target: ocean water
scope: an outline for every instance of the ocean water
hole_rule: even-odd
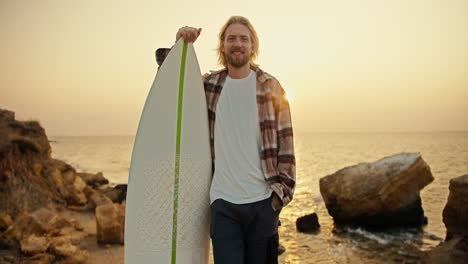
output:
[[[468,132],[429,132],[425,133],[362,133],[334,134],[315,133],[295,135],[295,144],[297,164],[297,185],[294,200],[281,212],[280,242],[287,251],[280,256],[280,263],[416,263],[420,260],[422,253],[438,245],[445,237],[446,230],[442,220],[442,212],[448,197],[449,180],[468,173]],[[333,221],[328,213],[319,191],[319,179],[344,167],[363,162],[372,162],[384,157],[402,152],[419,152],[430,167],[435,180],[423,189],[421,193],[423,207],[429,223],[421,229],[396,229],[383,232],[371,232],[358,228],[334,229]],[[100,171],[113,183],[127,183],[128,174],[134,137],[110,136],[112,137],[50,137],[54,157],[68,162],[80,171],[94,173]],[[315,234],[305,234],[296,231],[295,223],[297,218],[314,212],[318,213],[321,229]]]

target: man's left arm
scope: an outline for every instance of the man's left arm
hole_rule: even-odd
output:
[[[296,168],[293,136],[293,132],[290,109],[289,103],[287,99],[285,91],[276,79],[274,82],[274,99],[275,115],[277,123],[277,134],[278,154],[277,167],[280,178],[281,188],[283,192],[283,196],[279,197],[282,204],[279,206],[285,206],[292,200],[295,188],[296,178]]]

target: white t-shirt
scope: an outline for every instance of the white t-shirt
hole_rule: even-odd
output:
[[[265,180],[261,164],[260,154],[261,152],[261,138],[256,97],[256,74],[252,69],[250,73],[246,78],[240,79],[232,79],[228,76],[225,83],[217,104],[214,138],[215,160],[215,169],[210,192],[210,199],[212,204],[216,199],[223,199],[232,203],[239,204],[249,203],[259,201],[267,198],[271,195],[272,190]]]

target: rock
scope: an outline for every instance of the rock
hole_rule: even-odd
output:
[[[9,214],[1,213],[0,214],[0,231],[4,231],[5,230],[14,223],[10,215]]]
[[[110,198],[103,194],[98,191],[93,190],[93,192],[90,197],[89,199],[89,203],[91,207],[92,208],[96,208],[99,206],[109,204],[113,204],[112,200]]]
[[[99,191],[108,197],[115,203],[122,203],[126,198],[126,189],[127,185],[125,184],[119,184],[113,188],[109,187],[101,190]]]
[[[74,184],[76,177],[77,177],[74,171],[70,170],[68,170],[64,172],[61,172],[61,174],[65,184],[67,185]]]
[[[44,158],[50,158],[51,150],[49,142],[47,137],[45,131],[37,121],[21,121],[11,120],[6,122],[6,127],[10,136],[10,141],[12,145],[16,145],[23,153],[26,153],[22,150],[31,150],[38,153]],[[0,122],[5,122],[5,120],[0,120]]]
[[[86,183],[79,177],[75,177],[75,181],[74,179],[73,185],[69,185],[67,186],[70,194],[68,201],[67,199],[69,205],[83,205],[87,203],[88,202],[86,196],[83,192],[84,188],[86,187]]]
[[[52,167],[58,169],[61,173],[65,174],[69,171],[73,173],[73,174],[76,173],[76,170],[70,165],[63,161],[55,159],[51,159],[50,162]]]
[[[35,176],[38,177],[40,177],[41,176],[43,167],[42,164],[36,163],[34,163],[32,167],[33,167],[33,171]]]
[[[50,210],[45,208],[42,208],[30,214],[24,211],[20,216],[18,216],[12,227],[7,230],[4,234],[7,239],[15,239],[16,241],[20,241],[29,236],[34,234],[38,236],[49,235],[53,235],[59,232],[58,228],[61,228],[65,226],[71,226],[71,224],[65,219],[59,216],[55,213]]]
[[[29,235],[33,234],[41,236],[51,231],[51,227],[39,221],[30,214],[25,212],[18,216],[12,227],[5,231],[4,236],[8,239],[13,239],[17,241],[20,241]]]
[[[114,188],[114,189],[119,190],[125,193],[126,195],[127,191],[127,184],[117,184]]]
[[[56,245],[52,248],[50,249],[56,254],[62,256],[68,257],[72,256],[78,252],[79,250],[78,248],[70,243],[62,243],[64,244]]]
[[[20,241],[20,245],[21,249],[22,252],[28,254],[33,255],[45,252],[48,248],[49,244],[48,240],[44,237],[39,237],[33,234]]]
[[[419,153],[402,153],[379,160],[373,163],[363,163],[342,169],[333,174],[320,179],[320,190],[329,213],[333,217],[335,224],[352,224],[369,227],[422,226],[427,220],[424,216],[424,212],[421,206],[420,190],[434,180],[429,167],[421,157]]]
[[[0,183],[4,184],[5,183],[10,179],[12,175],[11,171],[7,170],[3,171],[1,171],[0,174]]]
[[[69,195],[68,191],[65,186],[65,182],[62,175],[61,171],[57,168],[54,167],[54,168],[48,171],[47,173],[49,176],[49,177],[53,182],[54,188],[58,191],[60,195],[64,198],[68,197]]]
[[[55,258],[56,257],[50,254],[44,253],[43,254],[33,255],[35,256],[25,259],[23,259],[21,263],[34,264],[47,264],[54,263]]]
[[[0,235],[0,251],[3,250],[14,250],[18,249],[19,245],[18,241],[17,241],[12,238],[10,238],[6,237],[6,233]],[[1,261],[0,263],[2,263]]]
[[[59,264],[81,264],[88,263],[89,255],[89,253],[83,250],[79,250],[74,254],[64,259],[60,260],[55,263]]]
[[[66,257],[56,263],[78,264],[82,263],[86,263],[89,258],[89,253],[85,251],[81,250],[77,247],[71,244],[65,244],[58,246],[53,249],[55,254]]]
[[[4,121],[5,122],[13,122],[15,119],[15,114],[14,112],[2,109],[0,109],[0,120]]]
[[[286,250],[284,246],[280,244],[278,246],[278,255],[279,255],[283,254]]]
[[[457,236],[449,241],[441,243],[440,245],[433,249],[428,252],[426,252],[422,259],[421,263],[434,264],[444,263],[457,264],[466,264],[468,259],[468,236],[462,237]]]
[[[443,211],[443,221],[445,224],[447,230],[446,239],[449,240],[455,235],[460,236],[468,236],[468,174],[466,175],[451,179],[450,182],[449,189],[450,191],[447,203]]]
[[[54,168],[50,173],[55,186],[58,191],[65,201],[68,206],[83,205],[87,203],[87,199],[84,190],[86,186],[85,182],[79,177],[76,177],[73,171],[67,170],[62,173],[58,168]]]
[[[10,255],[6,255],[8,256],[1,256],[0,259],[0,263],[5,264],[10,264],[17,263],[20,261],[16,259],[18,258],[17,257]],[[43,263],[39,263],[37,264],[41,264]]]
[[[301,217],[297,219],[296,224],[296,229],[300,232],[310,233],[311,232],[316,232],[320,227],[320,225],[318,221],[318,217],[316,213],[311,213],[313,214],[306,215]]]
[[[62,259],[56,263],[86,263],[89,257],[89,253],[85,251],[79,249],[77,246],[73,245],[72,240],[73,238],[69,236],[65,236],[61,237],[55,237],[51,240],[50,245],[50,251]]]
[[[102,185],[107,184],[110,182],[104,177],[102,172],[99,172],[95,174],[85,173],[77,173],[77,177],[78,176],[83,179],[86,184],[96,188]]]
[[[125,206],[118,204],[107,204],[96,207],[96,219],[97,235],[97,239],[99,243],[113,243],[124,244],[124,235],[125,213]]]

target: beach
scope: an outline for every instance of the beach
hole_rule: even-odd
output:
[[[424,253],[434,248],[445,239],[446,229],[442,220],[442,211],[447,201],[449,180],[468,173],[468,132],[426,132],[424,133],[316,133],[296,134],[295,139],[297,166],[297,186],[294,199],[281,213],[280,242],[286,250],[280,257],[280,263],[417,263]],[[364,162],[372,162],[384,157],[402,152],[419,152],[430,167],[435,180],[421,191],[421,195],[424,212],[428,219],[428,224],[422,228],[395,229],[379,232],[370,232],[364,229],[354,228],[335,229],[333,221],[326,208],[319,190],[319,179],[344,167]],[[111,136],[109,137],[51,137],[52,155],[73,165],[79,170],[93,172],[102,171],[112,184],[126,183],[134,137],[130,136]],[[313,212],[317,213],[321,227],[317,234],[308,234],[297,232],[295,222],[297,218]],[[111,255],[117,259],[119,254],[123,254],[123,250],[117,248]]]

